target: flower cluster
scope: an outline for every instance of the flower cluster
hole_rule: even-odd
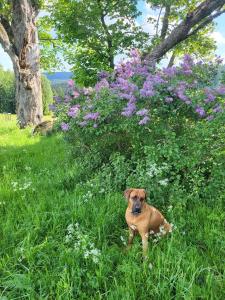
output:
[[[14,182],[16,181],[11,182],[11,184],[14,192],[15,191],[20,191],[30,189],[32,185],[32,182],[31,181],[27,181],[27,179],[24,183]]]
[[[94,243],[91,242],[89,236],[81,231],[80,225],[77,223],[73,224],[69,224],[67,228],[67,233],[65,239],[65,243],[68,244],[72,245],[74,250],[78,252],[82,253],[83,257],[92,261],[97,264],[99,260],[101,254],[100,250],[95,247]]]
[[[112,75],[103,71],[99,73],[99,81],[94,88],[88,88],[78,89],[71,79],[68,83],[68,92],[63,101],[60,97],[55,97],[55,103],[51,108],[56,112],[67,112],[61,124],[62,131],[69,131],[72,124],[79,127],[88,127],[97,128],[108,119],[110,114],[121,116],[126,120],[131,120],[140,126],[146,126],[153,120],[152,116],[152,112],[160,109],[165,106],[164,112],[168,106],[172,107],[181,108],[187,107],[187,109],[192,111],[193,117],[208,121],[212,120],[220,113],[224,111],[225,86],[204,86],[198,87],[199,73],[204,72],[205,65],[201,62],[194,62],[190,55],[185,55],[180,65],[166,68],[158,69],[147,61],[142,59],[138,50],[133,49],[130,54],[130,59],[117,65]],[[103,112],[102,105],[103,99],[105,102],[105,109]],[[215,62],[219,65],[219,59]],[[63,105],[66,109],[60,109]],[[108,112],[105,111],[108,107]]]

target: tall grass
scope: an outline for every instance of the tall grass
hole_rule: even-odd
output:
[[[224,238],[223,223],[225,215],[222,200],[209,206],[206,201],[196,202],[179,195],[171,202],[173,207],[164,207],[163,211],[167,218],[176,228],[171,236],[156,243],[150,242],[148,261],[142,262],[140,238],[136,238],[132,250],[127,252],[123,241],[128,235],[124,217],[126,206],[121,190],[107,195],[101,191],[96,192],[96,188],[79,181],[78,174],[82,166],[70,159],[70,150],[60,134],[49,137],[31,136],[30,129],[20,130],[16,127],[15,119],[7,120],[1,114],[0,135],[0,214],[1,218],[0,229],[0,299],[113,299],[135,300],[140,299],[225,299],[224,274]]]

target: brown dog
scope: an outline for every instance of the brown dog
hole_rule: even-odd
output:
[[[135,233],[139,233],[142,239],[143,254],[145,258],[147,254],[148,244],[148,240],[149,234],[158,234],[164,235],[167,233],[172,231],[172,227],[166,220],[162,214],[154,207],[149,205],[145,202],[146,198],[146,193],[144,189],[136,189],[133,188],[125,190],[124,195],[128,201],[128,205],[125,216],[129,229],[129,233],[128,248],[132,244]]]

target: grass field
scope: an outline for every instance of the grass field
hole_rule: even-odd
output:
[[[63,299],[79,299],[140,300],[149,299],[158,300],[183,299],[187,300],[196,299],[225,299],[224,260],[224,221],[225,213],[221,202],[209,204],[205,202],[188,202],[182,200],[182,195],[177,195],[170,207],[161,208],[169,221],[175,225],[175,229],[171,236],[156,243],[150,242],[148,261],[142,262],[140,238],[136,238],[134,246],[130,252],[125,251],[124,241],[128,234],[124,216],[126,205],[121,191],[106,195],[103,191],[96,192],[96,188],[78,181],[79,165],[70,158],[70,150],[60,134],[48,137],[30,136],[30,129],[22,130],[17,129],[15,119],[8,119],[0,115],[0,260],[0,299]]]

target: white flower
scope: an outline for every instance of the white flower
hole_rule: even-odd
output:
[[[124,237],[122,236],[120,236],[120,238],[123,244],[126,245],[126,241]]]
[[[170,181],[166,178],[157,182],[159,183],[159,184],[163,186],[167,186],[168,185],[168,181]]]
[[[168,207],[168,211],[171,211],[173,207],[174,206],[170,205]]]
[[[152,263],[149,263],[149,266],[148,266],[150,270],[154,267],[153,266]]]

